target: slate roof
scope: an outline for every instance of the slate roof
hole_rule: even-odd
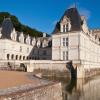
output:
[[[6,38],[10,39],[10,35],[13,30],[13,24],[10,18],[5,18],[2,24],[2,38]]]
[[[67,10],[66,10],[64,14],[61,18],[60,20],[56,25],[56,27],[53,33],[61,32],[60,31],[60,23],[64,16],[66,16],[70,19],[71,25],[71,31],[78,31],[82,29],[81,26],[82,22],[81,21],[81,17],[77,9],[78,8],[71,8]]]

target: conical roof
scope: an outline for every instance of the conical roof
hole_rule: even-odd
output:
[[[71,31],[78,31],[82,29],[81,26],[81,17],[76,7],[68,9],[67,9],[64,14],[61,18],[60,20],[56,25],[56,27],[53,33],[60,32],[60,23],[63,19],[65,15],[68,19],[69,17],[69,19],[71,23]]]

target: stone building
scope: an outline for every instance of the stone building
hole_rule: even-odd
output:
[[[58,23],[57,23],[52,36],[52,60],[65,60],[72,61],[75,68],[77,68],[77,76],[79,77],[83,77],[87,71],[98,69],[100,68],[100,30],[90,30],[87,25],[87,22],[85,16],[81,16],[78,11],[77,8],[71,8],[66,11]]]
[[[1,51],[0,56],[0,60],[20,60],[35,59],[51,59],[51,37],[38,37],[40,38],[31,37],[28,35],[26,35],[22,32],[17,32],[13,26],[12,22],[10,18],[5,18],[0,28],[0,53]]]
[[[52,63],[56,62],[56,63],[60,61],[61,63],[66,62],[66,63],[71,61],[74,67],[74,69],[77,69],[77,78],[84,77],[84,76],[87,72],[91,72],[100,69],[100,30],[98,29],[92,30],[88,28],[87,22],[85,16],[81,16],[78,11],[76,7],[75,7],[67,9],[64,14],[56,25],[51,37],[46,37],[45,33],[44,35],[43,33],[43,37],[37,37],[39,38],[28,36],[30,35],[26,35],[22,32],[17,32],[13,26],[13,25],[10,18],[5,18],[0,29],[0,60],[43,60],[47,60]],[[45,62],[46,64],[48,63],[46,62]]]

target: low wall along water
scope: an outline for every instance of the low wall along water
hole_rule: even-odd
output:
[[[34,88],[30,87],[32,88],[28,88],[28,86],[24,87],[25,89],[26,87],[26,90],[21,89],[21,87],[16,87],[8,90],[8,94],[6,90],[6,94],[5,95],[1,95],[0,98],[0,100],[13,100],[11,99],[16,100],[62,100],[62,91],[61,84],[59,83],[50,83],[50,84]],[[14,89],[17,89],[17,91],[18,92],[14,91]],[[18,91],[18,90],[22,90],[20,91]]]

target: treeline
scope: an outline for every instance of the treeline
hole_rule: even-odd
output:
[[[21,24],[21,23],[16,16],[9,14],[11,13],[5,12],[0,12],[0,24],[1,26],[4,19],[5,18],[6,18],[10,17],[12,21],[13,25],[17,31],[22,32],[27,35],[28,33],[29,35],[35,37],[33,36],[38,37],[42,37],[43,35],[43,33],[35,29],[29,27],[29,26]]]

